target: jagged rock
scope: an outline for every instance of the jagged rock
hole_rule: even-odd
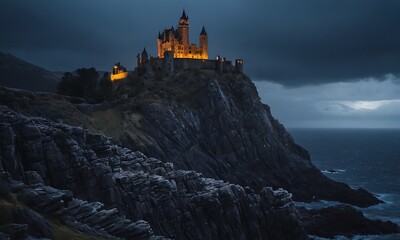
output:
[[[261,103],[255,87],[249,78],[242,74],[228,74],[218,75],[213,71],[183,71],[157,82],[151,77],[145,80],[145,88],[133,96],[129,93],[133,88],[128,82],[124,85],[122,80],[118,87],[119,95],[132,97],[109,104],[102,104],[101,108],[93,106],[84,108],[72,103],[71,98],[56,95],[36,94],[0,88],[0,93],[16,100],[12,101],[4,101],[9,107],[32,116],[39,116],[63,121],[74,125],[85,126],[96,132],[101,132],[114,137],[114,141],[132,149],[138,150],[165,162],[171,162],[179,169],[195,170],[202,173],[206,176],[250,187],[258,191],[267,186],[286,189],[293,194],[293,198],[300,201],[315,201],[322,199],[338,201],[366,207],[380,202],[376,197],[362,189],[355,191],[348,186],[331,180],[322,174],[311,162],[308,152],[296,144],[288,132],[272,115],[269,107]],[[88,133],[78,127],[63,129],[66,135],[75,135],[73,140],[80,144],[84,141],[101,158],[112,155],[113,148],[100,134]],[[47,150],[54,148],[54,143],[42,136],[45,146],[44,157],[60,158],[61,152]],[[80,180],[74,178],[72,169],[51,163],[50,173],[57,172],[69,172],[70,185]],[[41,175],[45,174],[43,165],[31,163],[33,169]],[[89,162],[96,158],[90,150],[82,149],[84,155]],[[133,166],[128,160],[111,167],[116,171],[120,167]],[[33,153],[28,147],[26,151],[40,156],[40,151]],[[27,134],[38,134],[32,128]],[[76,164],[80,166],[85,163],[77,159]],[[155,172],[162,174],[163,168],[158,168]],[[74,154],[83,155],[70,147]],[[108,188],[103,194],[115,191]],[[116,196],[107,201],[115,202]],[[146,170],[147,166],[137,166]],[[82,171],[90,172],[90,168]],[[27,95],[30,101],[25,101]],[[15,169],[18,173],[18,163]],[[9,153],[15,152],[10,148]],[[93,177],[89,184],[93,184]]]
[[[372,220],[365,218],[362,212],[348,205],[341,204],[335,206],[319,209],[308,210],[304,208],[300,208],[300,214],[303,225],[307,233],[323,237],[332,238],[337,235],[351,237],[354,235],[372,235],[383,234],[400,233],[400,226],[388,221],[384,222],[379,220]]]
[[[265,186],[283,187],[293,193],[295,200],[308,201],[323,199],[336,200],[363,206],[368,206],[379,202],[376,198],[367,192],[353,191],[344,184],[339,184],[322,175],[318,169],[311,164],[309,155],[306,150],[295,144],[292,138],[278,121],[273,118],[268,107],[261,103],[255,87],[248,78],[242,75],[225,75],[214,79],[204,80],[203,85],[192,83],[200,93],[180,98],[171,98],[161,104],[155,102],[141,107],[142,118],[139,130],[145,134],[152,141],[142,150],[165,161],[172,161],[177,168],[197,170],[206,176],[226,180],[256,189],[261,189]],[[143,143],[131,144],[135,141],[126,140],[125,143],[135,148],[140,147]],[[186,91],[178,84],[174,83],[175,93],[179,91]],[[185,81],[190,81],[191,74],[184,75]],[[186,101],[199,103],[194,106]]]
[[[0,195],[6,195],[10,192],[11,188],[10,183],[11,180],[9,175],[8,173],[3,171],[4,172],[0,172]]]
[[[26,224],[19,224],[11,223],[13,224],[9,224],[0,226],[0,231],[7,234],[8,235],[13,239],[23,239],[27,237],[28,235],[28,225]]]
[[[34,184],[43,183],[43,180],[39,174],[35,171],[25,171],[25,178],[27,183],[30,184]]]
[[[21,187],[22,183],[14,182],[14,184],[19,186],[13,189],[14,193],[20,201],[40,212],[55,216],[68,227],[85,233],[107,239],[130,238],[130,236],[135,236],[135,239],[147,239],[152,235],[152,231],[148,223],[143,221],[134,222],[120,215],[117,209],[101,209],[102,204],[92,203],[77,199],[72,199],[67,202],[63,200],[66,191],[57,189],[39,184]],[[45,237],[52,238],[52,225],[45,219],[34,211],[21,207],[14,208],[14,222],[23,223],[29,228],[29,234],[38,237]]]
[[[0,231],[0,239],[3,240],[11,240],[10,236]]]
[[[280,123],[272,117],[269,107],[261,103],[254,86],[245,75],[218,75],[200,72],[198,76],[190,72],[185,72],[152,86],[151,78],[147,84],[150,88],[131,99],[126,99],[116,105],[105,105],[101,107],[89,107],[84,111],[65,96],[20,92],[0,88],[1,96],[9,94],[16,100],[5,102],[11,108],[35,117],[27,117],[15,112],[4,106],[0,106],[0,167],[12,177],[10,189],[19,200],[39,213],[53,216],[72,229],[103,238],[122,238],[149,239],[158,238],[154,234],[177,239],[306,239],[307,235],[299,224],[299,217],[292,201],[292,194],[296,200],[311,201],[322,199],[335,200],[363,206],[368,206],[379,202],[374,196],[362,189],[355,191],[348,186],[328,179],[311,163],[308,152],[296,144]],[[118,122],[97,123],[102,117],[117,116]],[[94,131],[61,123],[60,119],[71,124],[88,127]],[[35,171],[43,181],[37,178],[23,174]],[[157,158],[151,158],[130,149],[136,149]],[[98,132],[104,132],[116,138],[112,140]],[[130,148],[118,147],[117,142]],[[22,99],[28,94],[29,102]],[[199,171],[177,170],[188,169]]]
[[[43,217],[39,214],[29,209],[22,207],[17,207],[13,209],[13,217],[14,221],[20,224],[25,224],[28,226],[28,230],[29,234],[38,237],[42,237],[51,239],[54,236],[52,235],[53,227],[51,223],[50,223]]]
[[[147,78],[148,90],[113,108],[122,119],[117,124],[124,125],[124,130],[120,133],[108,127],[100,126],[100,130],[111,135],[117,135],[119,142],[132,149],[138,149],[165,162],[173,162],[176,168],[192,170],[203,173],[207,177],[215,178],[250,187],[258,191],[267,186],[286,189],[293,194],[293,198],[299,201],[315,201],[321,199],[339,201],[365,207],[381,202],[376,197],[364,190],[353,190],[345,184],[338,183],[324,176],[311,162],[308,152],[296,144],[288,132],[272,115],[269,107],[261,103],[256,88],[249,78],[242,74],[229,74],[219,75],[205,71],[192,72],[187,70],[159,83]],[[108,112],[94,111],[93,115],[106,117]],[[129,85],[124,85],[120,89],[129,89]],[[159,96],[158,92],[163,92],[163,97]],[[158,90],[151,91],[151,86]]]
[[[265,189],[259,194],[248,188],[218,180],[202,177],[202,174],[193,171],[175,170],[173,165],[115,145],[106,136],[85,132],[86,137],[82,139],[82,134],[70,134],[75,131],[69,126],[41,118],[28,118],[0,106],[0,123],[7,123],[16,136],[13,154],[4,155],[1,151],[2,162],[7,161],[10,156],[14,156],[13,160],[21,164],[20,172],[7,165],[4,170],[12,169],[13,173],[32,177],[19,177],[11,181],[11,191],[19,201],[41,213],[52,216],[70,228],[92,235],[107,238],[148,239],[156,234],[177,239],[306,239],[307,237],[299,224],[296,211],[289,193],[282,189],[275,190]],[[43,153],[43,158],[26,158],[24,154]],[[29,152],[24,151],[24,146],[29,142],[32,146]],[[37,175],[31,171],[36,171],[43,181],[37,181]],[[35,168],[39,165],[43,167],[40,171]],[[0,138],[0,145],[4,144]],[[17,179],[24,179],[25,183]]]

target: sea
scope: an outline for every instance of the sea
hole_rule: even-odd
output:
[[[334,180],[345,183],[354,188],[361,187],[376,195],[380,199],[384,201],[384,203],[366,208],[356,208],[363,212],[365,216],[372,219],[389,220],[394,222],[400,225],[400,129],[330,129],[290,128],[289,131],[297,143],[309,151],[313,164],[319,168],[326,176]],[[356,236],[352,239],[377,240],[400,240],[400,234],[376,236]],[[300,203],[295,204],[309,208],[319,208],[339,204],[336,202],[324,201],[308,204]],[[336,239],[348,239],[340,236]]]

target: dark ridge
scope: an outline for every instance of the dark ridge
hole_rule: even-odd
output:
[[[35,65],[31,64],[16,57],[8,53],[4,53],[0,52],[0,86],[23,89],[32,91],[55,92],[58,81],[60,80],[55,74]]]

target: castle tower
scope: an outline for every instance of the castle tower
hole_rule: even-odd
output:
[[[224,72],[224,58],[222,58],[218,55],[216,58],[216,71],[221,74]]]
[[[235,68],[237,72],[242,73],[243,73],[243,59],[236,59],[235,62]]]
[[[184,55],[188,55],[189,53],[189,19],[185,12],[185,10],[184,9],[181,17],[179,21],[178,30],[180,31],[182,39],[183,53]]]
[[[159,31],[157,40],[158,52],[158,57],[161,57],[159,58],[163,57],[163,52],[162,50],[163,46],[162,48],[163,39],[160,32]]]
[[[173,75],[174,71],[174,52],[172,51],[165,51],[164,54],[164,72],[168,75],[170,76]]]
[[[200,34],[200,48],[202,52],[202,59],[208,59],[208,36],[206,31],[204,27],[204,25]]]
[[[137,56],[137,67],[139,67],[141,63],[141,54],[137,54],[136,58]]]
[[[172,27],[170,28],[165,28],[161,33],[159,32],[157,40],[158,54],[157,52],[158,58],[164,58],[165,51],[172,51],[174,54],[174,58],[185,58],[207,60],[208,58],[208,35],[203,25],[202,29],[199,36],[200,42],[200,46],[198,46],[194,43],[190,44],[189,39],[189,20],[188,16],[183,9],[182,15],[179,20],[177,28]]]

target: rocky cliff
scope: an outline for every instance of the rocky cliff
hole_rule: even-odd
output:
[[[306,239],[307,237],[300,226],[290,193],[282,189],[274,190],[265,187],[259,192],[220,180],[205,178],[195,171],[176,170],[173,165],[114,144],[106,136],[43,118],[25,116],[15,112],[4,106],[0,106],[0,231],[2,237],[15,239],[28,236],[40,238],[57,238],[58,234],[78,239],[94,236],[99,238],[162,239],[156,235],[178,239]]]
[[[0,223],[0,231],[13,238],[20,236],[55,237],[60,234],[86,239],[95,236],[103,238],[160,239],[165,237],[180,239],[306,239],[302,224],[309,233],[317,234],[318,226],[326,227],[316,212],[301,211],[301,221],[291,199],[310,201],[323,199],[340,201],[364,207],[380,202],[374,196],[362,189],[354,190],[344,184],[335,182],[324,176],[311,162],[308,152],[296,144],[280,123],[272,117],[268,106],[261,103],[256,90],[250,79],[240,73],[219,75],[212,71],[183,71],[172,77],[158,76],[130,79],[116,83],[116,100],[99,104],[87,104],[84,99],[45,93],[37,93],[0,87],[0,176],[0,213],[6,213]],[[388,233],[394,228],[382,229],[375,232]]]
[[[335,238],[336,235],[345,236],[350,239],[356,235],[374,235],[383,234],[400,233],[400,227],[396,224],[390,221],[372,220],[365,218],[362,212],[348,205],[342,204],[325,208],[308,210],[304,208],[299,208],[299,213],[304,227],[309,234],[320,236],[327,238]],[[389,237],[386,239],[398,239],[400,235],[396,234],[396,236]]]
[[[217,74],[213,71],[182,71],[171,77],[154,76],[145,79],[137,78],[119,82],[117,88],[117,101],[95,105],[85,104],[83,99],[64,98],[56,95],[38,94],[23,92],[12,92],[6,89],[0,89],[0,96],[4,96],[0,102],[19,112],[34,116],[44,116],[51,119],[85,127],[112,137],[114,141],[125,147],[137,150],[166,162],[172,162],[178,169],[194,170],[202,173],[206,176],[250,187],[258,191],[267,186],[286,189],[292,193],[295,200],[304,201],[313,201],[321,199],[338,201],[364,207],[379,203],[378,199],[363,189],[354,190],[344,184],[333,181],[322,174],[311,162],[307,151],[295,143],[290,135],[285,129],[271,114],[269,107],[261,102],[255,87],[249,78],[242,74]]]
[[[347,185],[335,182],[324,176],[311,162],[307,151],[295,143],[290,135],[285,129],[271,114],[269,107],[261,102],[255,87],[251,80],[243,74],[230,74],[218,75],[211,71],[187,71],[178,73],[176,76],[160,80],[144,79],[144,87],[136,95],[128,84],[121,84],[119,94],[130,96],[121,100],[117,107],[120,120],[117,124],[122,124],[124,131],[115,136],[122,144],[163,160],[173,162],[178,168],[195,170],[211,177],[227,181],[260,190],[265,186],[282,187],[293,193],[294,199],[301,201],[312,201],[320,199],[334,200],[365,207],[379,202],[376,198],[362,189],[352,190]],[[92,114],[102,117],[109,114],[103,110],[94,110]],[[115,134],[115,130],[110,130],[100,127],[107,134]]]

